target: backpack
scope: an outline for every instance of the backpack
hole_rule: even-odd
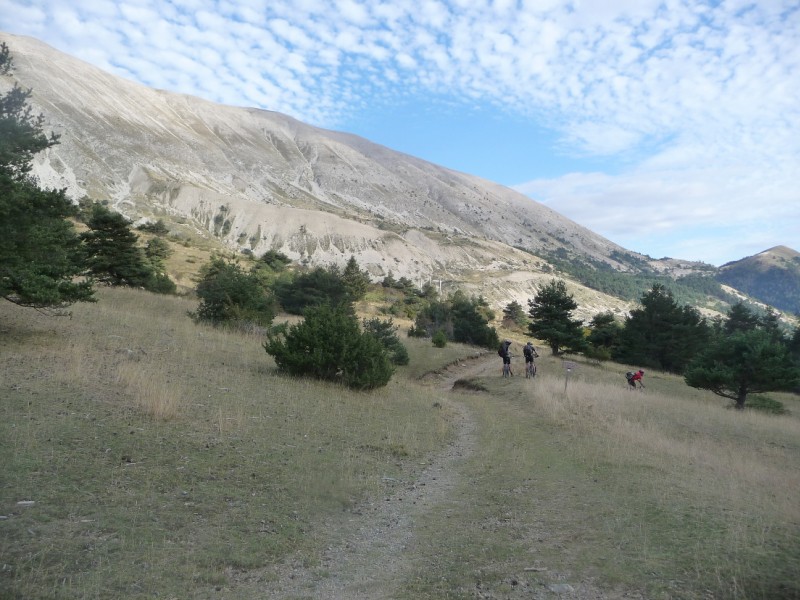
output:
[[[630,381],[633,376],[634,376],[634,372],[628,371],[625,375],[627,381]]]
[[[503,346],[502,343],[498,350],[498,354],[499,356],[504,358],[506,355],[504,344]]]
[[[526,345],[523,349],[524,356],[529,359],[533,357],[533,348],[530,346]]]

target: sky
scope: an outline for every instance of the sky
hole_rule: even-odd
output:
[[[658,258],[667,256],[719,265],[783,244],[800,251],[800,0],[341,0],[0,0],[0,30],[34,37],[108,71],[152,87],[189,94],[221,103],[279,111],[316,126],[357,134],[382,145],[458,171],[477,175],[517,190],[628,249]]]

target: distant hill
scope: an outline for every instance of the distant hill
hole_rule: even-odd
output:
[[[786,246],[778,246],[749,257],[720,266],[716,279],[720,282],[735,288],[760,301],[784,311],[796,314],[800,314],[800,253]]]

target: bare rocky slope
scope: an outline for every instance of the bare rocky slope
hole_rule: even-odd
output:
[[[524,304],[552,274],[545,258],[555,251],[603,261],[620,270],[630,270],[647,257],[632,253],[511,189],[385,148],[353,135],[315,128],[278,113],[216,104],[193,97],[152,89],[104,72],[32,38],[0,33],[0,39],[10,47],[14,62],[12,74],[0,78],[0,93],[17,84],[33,90],[33,109],[45,115],[47,128],[60,135],[60,144],[36,157],[34,172],[44,186],[66,188],[71,197],[105,200],[134,221],[162,219],[177,232],[189,230],[215,239],[229,248],[260,253],[273,248],[309,265],[343,263],[352,255],[378,280],[390,272],[419,282],[436,281],[444,291],[457,287],[483,295],[498,308],[514,298]],[[624,310],[625,302],[574,285],[584,317],[606,308]]]

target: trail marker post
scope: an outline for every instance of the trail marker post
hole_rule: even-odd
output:
[[[565,369],[565,396],[567,393],[567,389],[569,380],[572,373],[577,367],[577,364],[571,361],[562,361]]]

